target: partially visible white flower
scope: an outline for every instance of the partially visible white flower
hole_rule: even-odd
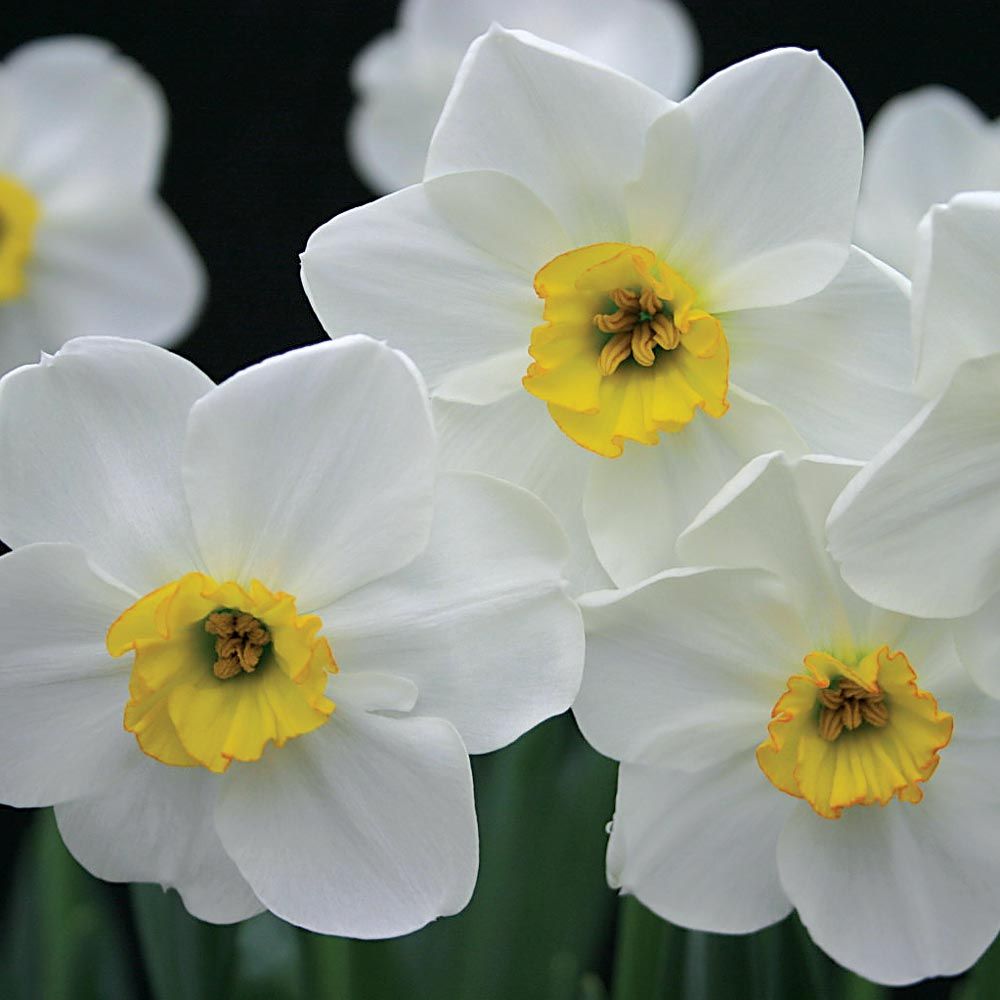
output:
[[[560,571],[566,545],[550,515],[528,493],[482,476],[436,476],[435,442],[424,386],[406,358],[367,338],[355,337],[287,353],[242,372],[219,386],[174,354],[141,342],[101,338],[70,341],[56,356],[9,374],[0,384],[0,535],[15,550],[0,559],[0,801],[20,806],[53,805],[67,847],[93,874],[115,881],[152,881],[177,888],[190,912],[213,923],[239,920],[265,908],[311,930],[367,938],[401,934],[465,907],[478,872],[477,833],[468,753],[494,750],[570,704],[578,685],[584,646],[579,611],[565,593]]]
[[[848,583],[869,601],[910,614],[932,617],[962,617],[1000,598],[1000,272],[1000,192],[961,194],[946,206],[935,206],[922,224],[913,295],[913,316],[918,385],[932,401],[880,451],[834,505],[829,530],[832,550]]]
[[[817,457],[793,461],[774,454],[754,460],[720,491],[678,542],[689,565],[715,568],[670,570],[628,590],[586,595],[582,600],[589,641],[583,685],[574,710],[584,735],[599,751],[622,762],[607,862],[609,881],[675,924],[729,934],[757,931],[796,910],[814,940],[839,963],[876,982],[899,984],[961,972],[974,963],[1000,930],[1000,786],[995,777],[1000,748],[1000,702],[982,697],[961,665],[948,623],[904,618],[863,602],[844,585],[826,551],[823,526],[832,501],[857,469],[857,464]]]
[[[0,373],[37,360],[42,351],[53,352],[69,339],[86,335],[120,335],[171,345],[187,331],[204,299],[204,269],[186,234],[156,194],[167,131],[167,107],[158,85],[137,66],[104,41],[82,37],[61,37],[32,42],[14,51],[0,66]]]
[[[424,182],[337,217],[311,235],[303,260],[303,278],[312,303],[330,336],[361,329],[407,351],[429,380],[448,466],[497,474],[533,491],[556,512],[574,545],[573,581],[580,590],[633,582],[675,563],[674,541],[711,495],[751,457],[775,449],[869,458],[918,408],[910,390],[909,285],[899,274],[849,244],[861,171],[862,133],[855,105],[837,74],[815,54],[793,49],[771,51],[723,70],[677,105],[637,81],[528,34],[495,28],[473,43],[434,135]]]
[[[401,0],[396,28],[377,37],[359,54],[351,69],[351,83],[359,99],[348,127],[348,147],[357,171],[372,189],[382,194],[421,181],[430,138],[468,45],[497,21],[510,28],[523,29],[579,52],[639,80],[674,100],[685,96],[694,85],[700,59],[700,44],[689,14],[674,0],[563,0]]]
[[[926,87],[891,99],[872,120],[867,133],[865,161],[855,234],[858,244],[905,274],[910,274],[915,261],[917,226],[924,215],[935,203],[944,203],[963,191],[1000,190],[1000,129],[964,96],[945,87]]]

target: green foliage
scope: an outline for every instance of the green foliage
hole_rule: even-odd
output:
[[[133,1000],[135,994],[131,975],[128,944],[119,916],[115,913],[108,888],[85,873],[63,847],[51,809],[39,813],[19,853],[12,889],[3,917],[0,941],[0,995],[7,1000],[99,1000],[113,996],[117,1000]]]
[[[604,882],[605,826],[613,810],[616,767],[585,746],[568,715],[536,728],[507,749],[474,760],[482,858],[477,892],[466,910],[407,937],[385,942],[360,942],[305,933],[266,913],[234,927],[214,927],[189,916],[176,893],[145,884],[116,892],[81,869],[63,847],[51,811],[40,812],[18,856],[10,897],[0,923],[0,996],[5,1000],[188,1000],[605,1000],[884,1000],[894,993],[843,971],[818,950],[796,917],[749,937],[686,932],[659,919],[630,897],[616,898]],[[996,944],[951,994],[954,1000],[994,1000],[1000,981],[1000,948]],[[947,996],[948,984],[941,984],[932,995]]]

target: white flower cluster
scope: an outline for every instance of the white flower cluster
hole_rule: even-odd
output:
[[[163,104],[151,82],[101,43],[72,39],[35,43],[0,65],[0,361],[7,369],[60,346],[0,380],[0,536],[13,551],[0,560],[0,800],[20,806],[53,805],[67,847],[97,876],[175,886],[194,915],[228,923],[267,909],[304,928],[357,937],[396,936],[465,907],[474,888],[479,850],[468,754],[496,750],[570,704],[589,744],[621,763],[606,865],[609,882],[681,926],[731,933],[755,932],[796,910],[815,942],[845,967],[885,984],[966,970],[1000,932],[1000,210],[1000,132],[957,96],[934,89],[895,99],[871,127],[866,160],[858,110],[839,76],[815,53],[780,48],[725,69],[691,92],[698,46],[682,9],[656,0],[609,4],[409,0],[397,28],[358,58],[351,142],[361,173],[390,194],[321,225],[301,256],[305,292],[332,341],[273,358],[215,385],[193,366],[155,345],[183,331],[201,298],[200,266],[153,191],[163,136]]]

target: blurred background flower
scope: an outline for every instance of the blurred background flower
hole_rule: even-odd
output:
[[[388,192],[421,181],[428,143],[468,44],[495,22],[511,29],[523,29],[574,50],[635,78],[677,101],[692,89],[700,60],[698,38],[688,12],[673,0],[567,0],[403,0],[398,11],[396,28],[377,37],[362,50],[351,68],[351,83],[359,99],[348,126],[348,146],[356,170],[375,191]]]
[[[138,338],[170,346],[188,331],[204,298],[205,271],[186,233],[156,194],[167,133],[167,103],[157,83],[107,41],[86,37],[55,37],[28,43],[9,55],[0,67],[0,372],[37,360],[40,351],[53,352],[73,336],[106,335]]]

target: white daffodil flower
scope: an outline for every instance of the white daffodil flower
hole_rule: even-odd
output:
[[[863,247],[908,276],[915,262],[918,225],[927,211],[936,203],[944,203],[963,191],[1000,190],[1000,128],[964,96],[945,87],[926,87],[891,99],[873,119],[867,132],[866,152],[854,239]]]
[[[962,667],[947,623],[905,618],[862,602],[843,584],[827,551],[822,528],[831,503],[858,466],[823,456],[790,461],[780,454],[759,456],[726,485],[679,540],[680,552],[691,565],[712,568],[668,570],[629,590],[591,594],[582,599],[589,640],[583,686],[574,710],[585,737],[600,751],[622,762],[608,857],[608,880],[675,924],[726,934],[752,932],[780,920],[795,908],[816,943],[841,964],[874,981],[895,985],[960,972],[974,963],[1000,930],[1000,787],[995,774],[1000,745],[1000,703],[981,696]]]
[[[115,881],[152,881],[177,888],[190,912],[212,922],[231,922],[266,909],[311,930],[365,938],[398,935],[466,906],[477,872],[477,832],[468,753],[496,749],[570,704],[578,686],[583,654],[582,625],[559,572],[566,544],[544,507],[522,490],[481,476],[436,476],[433,428],[422,382],[402,355],[362,336],[273,357],[218,386],[177,356],[139,341],[84,338],[0,381],[0,536],[15,550],[0,559],[0,629],[0,801],[20,806],[55,804],[61,835],[76,858],[95,875]]]
[[[351,68],[351,84],[359,99],[348,126],[348,148],[357,171],[372,189],[384,194],[421,181],[431,137],[459,67],[471,42],[497,21],[510,28],[524,29],[626,73],[675,100],[687,95],[694,85],[700,61],[700,43],[687,10],[672,0],[621,0],[612,6],[604,0],[503,0],[402,0],[394,30],[382,34],[362,50]]]
[[[871,601],[909,614],[953,618],[964,662],[984,689],[999,698],[1000,606],[1000,283],[1000,191],[960,194],[947,205],[933,208],[922,223],[914,281],[913,316],[918,386],[933,400],[882,449],[835,503],[828,526],[831,548],[850,587]]]
[[[93,335],[123,335],[169,345],[186,332],[201,306],[205,288],[204,270],[190,240],[156,194],[167,129],[167,108],[159,86],[136,65],[104,41],[80,36],[39,40],[18,48],[0,64],[0,373],[37,360],[43,351],[53,352],[70,338]]]
[[[861,166],[862,134],[855,106],[839,78],[817,55],[797,50],[776,50],[718,73],[679,104],[606,67],[523,33],[494,28],[471,47],[432,141],[424,182],[333,219],[312,235],[303,258],[303,278],[312,303],[330,335],[358,329],[387,339],[413,357],[430,382],[448,465],[488,472],[524,485],[545,500],[571,535],[575,555],[572,576],[579,589],[634,582],[675,563],[674,541],[709,497],[750,458],[770,450],[825,452],[866,459],[911,416],[908,282],[864,253],[849,250]]]

